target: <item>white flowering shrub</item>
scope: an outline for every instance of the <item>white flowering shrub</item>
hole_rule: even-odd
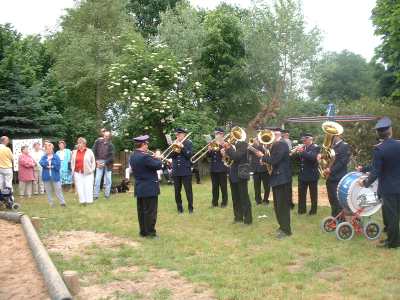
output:
[[[109,71],[109,80],[108,89],[116,100],[114,104],[124,108],[124,113],[117,117],[126,119],[119,124],[124,124],[127,129],[130,123],[135,123],[135,132],[150,132],[160,136],[171,129],[176,118],[188,108],[192,108],[198,106],[202,100],[201,96],[202,84],[191,80],[190,68],[192,64],[191,58],[178,62],[167,46],[160,44],[145,45],[139,42],[133,41],[123,49],[123,53],[117,62],[112,65]]]

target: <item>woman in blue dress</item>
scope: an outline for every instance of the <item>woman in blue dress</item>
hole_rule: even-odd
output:
[[[56,153],[59,158],[60,158],[61,162],[60,175],[61,179],[61,183],[63,187],[68,189],[71,187],[72,183],[71,159],[71,154],[72,154],[71,150],[67,149],[65,141],[61,140],[58,142],[59,149]]]

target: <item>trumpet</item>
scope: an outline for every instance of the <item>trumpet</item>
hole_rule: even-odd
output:
[[[161,156],[165,159],[167,159],[173,152],[178,153],[180,153],[182,149],[182,147],[178,142],[176,139],[167,149],[162,152]],[[180,143],[183,143],[191,134],[191,132],[187,134]]]
[[[290,156],[294,154],[299,152],[299,149],[304,147],[304,144],[299,144],[293,148],[290,152],[289,154]]]
[[[191,161],[193,164],[197,162],[202,158],[208,153],[208,147],[211,147],[211,150],[216,152],[220,150],[220,143],[219,143],[217,138],[214,138],[213,140],[208,143],[197,152],[191,157]],[[224,138],[224,141],[226,136],[227,138],[227,134]]]

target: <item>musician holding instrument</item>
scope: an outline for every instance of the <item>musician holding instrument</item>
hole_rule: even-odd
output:
[[[223,158],[221,152],[224,141],[224,129],[220,128],[215,128],[215,139],[209,143],[207,148],[208,152],[208,156],[210,160],[210,173],[212,185],[212,207],[218,207],[219,197],[219,191],[221,190],[222,197],[221,204],[221,209],[227,206],[228,199],[227,186],[227,176],[228,168],[224,165]]]
[[[300,162],[300,170],[298,178],[298,214],[305,214],[307,211],[306,201],[307,195],[307,189],[310,189],[311,208],[308,214],[313,215],[317,213],[318,201],[318,178],[319,180],[318,162],[317,157],[320,151],[320,147],[313,143],[313,136],[308,133],[303,133],[302,138],[303,144],[296,147],[292,149],[291,154],[295,155],[299,158]]]
[[[243,223],[248,225],[252,224],[252,217],[251,204],[248,192],[248,181],[250,176],[249,172],[248,155],[247,156],[248,147],[245,141],[246,137],[244,130],[239,127],[234,127],[231,131],[230,137],[223,144],[224,149],[221,150],[222,156],[226,155],[233,161],[229,169],[229,180],[231,189],[234,217],[234,223]]]
[[[339,202],[337,194],[337,189],[339,182],[347,173],[347,167],[350,160],[351,155],[351,151],[350,147],[341,137],[341,133],[334,136],[332,140],[332,148],[334,152],[334,157],[333,161],[327,167],[322,170],[322,176],[326,178],[326,186],[327,190],[328,198],[331,208],[331,213],[332,217],[336,217],[340,212],[342,208]],[[321,158],[321,154],[319,154],[317,159],[320,160]]]
[[[286,238],[292,234],[291,228],[290,211],[290,205],[291,203],[290,194],[292,175],[290,162],[289,149],[288,145],[281,138],[281,129],[277,127],[274,131],[274,141],[270,150],[270,154],[262,157],[262,161],[272,166],[272,172],[270,178],[270,186],[272,187],[273,195],[274,209],[279,226],[276,237],[280,239]]]
[[[137,199],[137,209],[140,232],[140,236],[150,238],[154,238],[157,236],[155,227],[157,219],[158,196],[160,192],[159,183],[156,171],[162,169],[162,160],[160,156],[152,156],[148,150],[148,145],[149,135],[134,137],[135,149],[129,160],[130,166],[133,171],[133,174],[135,178],[135,195]]]
[[[193,146],[191,141],[187,139],[188,134],[186,130],[182,128],[175,128],[176,139],[173,145],[173,149],[177,149],[170,154],[170,158],[172,158],[172,175],[174,183],[175,199],[177,206],[178,213],[183,213],[182,199],[181,195],[182,186],[183,184],[186,195],[188,203],[188,209],[189,213],[193,213],[193,201],[192,182],[191,159]]]
[[[266,165],[261,163],[261,158],[251,151],[249,152],[250,156],[251,168],[253,172],[253,180],[256,204],[259,205],[263,203],[267,205],[269,204],[270,186],[269,184],[270,176],[266,167]],[[252,146],[259,151],[264,155],[266,150],[263,145],[262,146],[256,136],[253,140]],[[261,197],[261,182],[264,189],[264,193],[263,197]]]
[[[379,246],[386,248],[396,248],[400,247],[400,230],[399,226],[400,218],[400,160],[399,156],[400,150],[400,142],[392,138],[392,133],[391,120],[387,117],[382,117],[377,123],[375,127],[378,135],[383,141],[374,147],[373,156],[373,160],[371,168],[367,178],[359,183],[362,186],[369,187],[378,178],[378,194],[384,203],[382,207],[384,223],[387,227],[387,238],[384,243]]]

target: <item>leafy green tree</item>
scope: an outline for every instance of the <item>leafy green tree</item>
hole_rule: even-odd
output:
[[[307,79],[311,76],[320,48],[321,32],[316,28],[306,29],[306,25],[300,4],[296,1],[290,0],[277,0],[272,6],[263,1],[256,2],[245,19],[245,41],[247,52],[247,63],[252,82],[255,89],[262,92],[264,101],[270,101],[273,97],[280,100],[299,99],[305,94],[305,88],[307,84]]]
[[[234,121],[239,123],[243,123],[258,110],[257,102],[254,101],[254,95],[250,89],[250,79],[246,71],[245,64],[245,45],[243,41],[243,33],[240,21],[240,16],[236,9],[223,3],[213,11],[207,12],[204,22],[206,33],[199,62],[200,70],[200,77],[205,86],[204,90],[208,104],[217,117],[217,120],[221,125],[227,121]]]
[[[389,72],[395,76],[396,80],[390,88],[392,91],[391,95],[398,103],[400,100],[400,26],[400,2],[391,0],[377,0],[376,5],[372,13],[372,20],[375,27],[375,34],[380,36],[382,41],[381,45],[377,47],[376,52],[377,57],[381,58],[388,68]]]
[[[312,98],[320,98],[326,101],[343,100],[349,101],[352,100],[357,100],[364,96],[374,97],[376,93],[377,83],[374,77],[374,70],[372,66],[366,62],[366,60],[359,55],[353,53],[345,50],[340,53],[328,53],[321,59],[316,68],[313,84],[310,90],[310,94]]]
[[[157,34],[157,27],[160,23],[160,14],[165,11],[169,8],[174,8],[179,1],[180,0],[129,0],[127,5],[128,11],[134,14],[136,19],[138,28],[144,37],[149,37]]]
[[[132,39],[140,39],[140,35],[134,31],[134,20],[126,13],[126,2],[119,0],[112,1],[104,0],[85,0],[79,2],[75,8],[68,9],[66,15],[62,17],[61,26],[62,30],[55,34],[50,44],[55,60],[53,69],[57,78],[65,87],[70,104],[84,109],[89,113],[95,112],[99,127],[108,104],[107,85],[107,73],[110,66],[117,58],[121,51],[122,47]]]
[[[121,128],[123,132],[129,132],[134,126],[138,132],[148,132],[159,139],[161,145],[165,144],[164,134],[169,130],[177,117],[190,107],[198,107],[201,103],[201,83],[191,81],[190,59],[183,61],[176,60],[167,46],[159,43],[148,45],[138,41],[132,41],[124,50],[118,61],[111,66],[109,73],[109,84],[108,88],[113,94],[113,103],[110,107],[110,119],[115,128]],[[115,119],[115,115],[119,116],[117,123]]]
[[[23,39],[10,25],[0,26],[0,105],[2,108],[0,111],[0,130],[1,134],[7,134],[14,138],[19,137],[44,136],[48,137],[55,136],[62,133],[62,119],[57,109],[44,95],[44,88],[42,82],[49,66],[49,57],[44,46],[40,41],[40,37],[28,37]]]

